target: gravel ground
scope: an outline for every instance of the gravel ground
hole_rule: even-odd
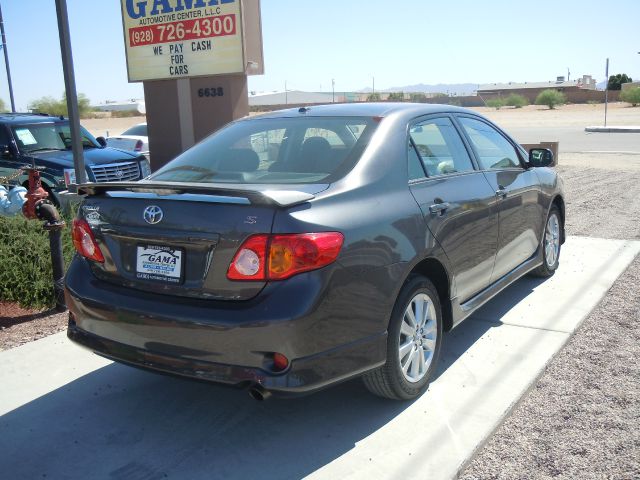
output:
[[[459,477],[464,480],[487,479],[640,479],[640,347],[640,258],[636,258],[630,267],[615,283],[601,304],[592,312],[565,347],[548,366],[538,382],[489,440]],[[563,175],[567,196],[567,234],[640,240],[640,156],[627,156],[623,160],[614,155],[600,155],[596,158],[580,154],[562,156],[559,169]]]
[[[55,309],[47,310],[40,310],[24,309],[14,304],[4,302],[0,302],[0,351],[15,347],[61,331],[66,328],[68,315],[67,313],[57,313]]]

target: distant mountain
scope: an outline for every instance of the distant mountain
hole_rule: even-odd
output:
[[[420,84],[388,88],[386,89],[375,89],[379,92],[399,92],[401,91],[407,93],[413,92],[430,93],[440,93],[460,95],[472,95],[477,89],[479,84],[469,83],[463,83],[459,84],[436,84],[434,85]],[[363,92],[371,92],[373,88],[367,87],[358,91]]]

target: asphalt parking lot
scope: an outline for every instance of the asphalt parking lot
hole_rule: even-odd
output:
[[[255,402],[243,392],[148,373],[108,362],[68,342],[63,333],[0,353],[0,383],[4,389],[0,405],[0,471],[11,472],[13,478],[101,478],[126,479],[179,478],[340,478],[452,478],[491,434],[583,320],[640,251],[640,242],[570,237],[563,250],[562,267],[550,280],[523,278],[446,337],[440,373],[427,393],[413,403],[395,403],[370,396],[356,380],[302,399]]]

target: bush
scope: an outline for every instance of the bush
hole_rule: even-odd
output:
[[[145,116],[137,110],[133,109],[131,110],[115,110],[110,112],[112,118],[127,118],[132,117]]]
[[[630,103],[635,107],[640,103],[640,87],[630,88],[625,90],[620,93],[619,99],[625,102]]]
[[[411,93],[410,96],[410,101],[413,102],[419,103],[426,102],[427,98],[426,94],[417,92],[419,93]]]
[[[0,272],[0,301],[15,302],[26,308],[46,308],[55,306],[48,233],[42,227],[42,221],[28,220],[21,216],[11,217],[0,217],[0,257],[2,261]],[[65,260],[65,267],[69,265],[75,251],[72,243],[70,231],[71,220],[66,219],[67,225],[62,232],[63,252]]]
[[[535,101],[535,105],[547,105],[550,109],[554,109],[556,105],[562,105],[566,103],[566,96],[562,93],[556,90],[552,89],[548,89],[541,92],[537,97]]]
[[[404,92],[391,92],[388,96],[387,100],[390,101],[400,101],[400,102],[404,101],[405,95],[404,97]]]
[[[367,96],[367,102],[377,102],[381,101],[381,97],[379,93],[372,93]]]
[[[511,94],[505,99],[505,103],[507,106],[511,106],[517,108],[521,108],[529,104],[529,102],[527,98],[521,95],[517,94]]]
[[[64,92],[60,101],[50,96],[43,97],[39,99],[34,100],[28,105],[28,109],[40,113],[45,113],[56,116],[68,116],[68,112],[65,93]],[[92,112],[89,99],[84,94],[80,93],[77,95],[78,101],[78,107],[80,116],[84,118]]]
[[[498,98],[493,98],[488,100],[485,102],[488,107],[495,108],[498,110],[502,107],[505,106],[505,100],[500,97],[496,97]]]

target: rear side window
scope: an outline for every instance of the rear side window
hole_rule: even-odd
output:
[[[148,125],[145,124],[141,125],[137,125],[130,128],[123,132],[122,135],[139,136],[148,136],[147,130],[147,126]]]
[[[234,123],[217,132],[185,152],[152,175],[150,179],[162,181],[215,183],[261,184],[318,183],[333,181],[346,173],[360,157],[377,125],[373,118],[349,117],[302,117],[298,118],[281,118],[255,119]]]
[[[472,162],[457,131],[449,118],[442,117],[425,121],[413,126],[409,132],[419,156],[429,177],[470,171],[474,169]]]
[[[466,117],[460,117],[459,120],[470,139],[477,153],[482,169],[496,169],[520,167],[520,162],[515,148],[499,132],[489,125],[481,121]]]

